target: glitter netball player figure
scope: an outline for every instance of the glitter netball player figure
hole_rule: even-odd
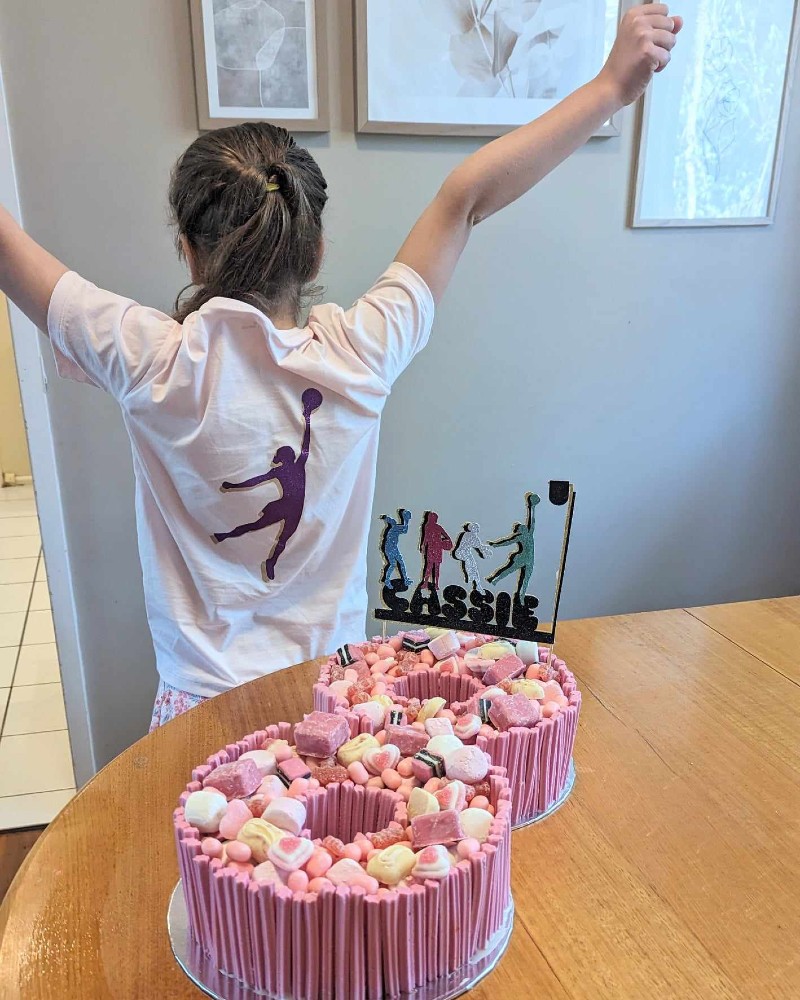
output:
[[[306,482],[305,470],[310,448],[310,415],[322,404],[322,394],[316,389],[310,388],[304,391],[302,398],[305,427],[300,454],[297,458],[291,446],[281,446],[276,450],[271,468],[268,472],[239,483],[223,482],[221,488],[223,492],[251,489],[269,481],[276,480],[281,489],[281,496],[262,509],[261,516],[256,521],[238,526],[229,532],[216,533],[212,536],[217,543],[282,522],[282,527],[269,556],[262,565],[262,574],[265,580],[273,580],[275,576],[275,567],[289,540],[296,531],[301,519],[305,502]]]

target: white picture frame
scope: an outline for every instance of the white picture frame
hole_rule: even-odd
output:
[[[797,60],[800,15],[798,0],[762,0],[756,5],[747,0],[697,0],[691,20],[687,20],[667,72],[655,79],[642,101],[639,142],[629,222],[633,228],[675,228],[763,226],[774,222],[790,101]],[[763,82],[762,93],[748,96],[745,86],[754,86],[757,78]],[[746,36],[746,44],[734,44],[737,30]]]
[[[433,65],[438,66],[435,86],[446,91],[455,85],[455,73],[445,64],[455,47],[452,41],[448,51],[444,23],[437,15],[454,9],[451,0],[354,0],[357,104],[357,131],[367,133],[497,137],[539,116],[600,70],[616,34],[621,6],[626,7],[629,0],[545,0],[556,13],[594,4],[595,23],[601,28],[583,48],[577,43],[576,67],[569,82],[553,98],[506,99],[504,95],[490,97],[446,96],[426,97],[391,79],[404,71],[399,52],[409,52],[407,81],[413,81]],[[408,20],[416,16],[434,19],[408,31],[402,43],[396,29],[397,19]],[[622,114],[618,113],[594,134],[600,136],[615,136],[621,133]],[[584,22],[591,24],[591,17],[569,21],[569,43],[575,52],[576,34]],[[465,8],[487,9],[486,18],[496,0],[464,0]],[[432,62],[430,49],[438,44],[442,50],[438,59]],[[489,37],[494,45],[495,33],[487,33],[487,62]],[[460,72],[469,74],[466,57]],[[513,8],[515,0],[502,0]],[[466,74],[464,86],[471,85]],[[478,89],[481,80],[472,82]],[[554,38],[557,45],[562,33]]]
[[[190,0],[190,9],[199,129],[208,130],[249,121],[267,120],[293,131],[324,132],[329,130],[327,63],[327,0]]]

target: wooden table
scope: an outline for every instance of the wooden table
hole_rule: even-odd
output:
[[[499,967],[471,995],[477,998],[565,998],[628,1000],[800,997],[800,740],[800,598],[570,622],[560,625],[558,649],[578,675],[585,698],[575,755],[578,779],[568,804],[545,822],[514,834],[513,880],[517,914],[512,943]],[[134,745],[95,777],[55,820],[33,848],[0,910],[0,991],[1,997],[138,1000],[200,997],[172,958],[164,924],[168,899],[177,878],[170,814],[191,767],[215,749],[269,721],[298,718],[309,707],[314,664],[306,664],[224,694]]]

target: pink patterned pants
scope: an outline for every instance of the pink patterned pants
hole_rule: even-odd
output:
[[[160,680],[154,705],[150,727],[151,732],[183,713],[207,700],[205,697],[192,694],[174,687]]]

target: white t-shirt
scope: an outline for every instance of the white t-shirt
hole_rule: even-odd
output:
[[[364,634],[367,608],[366,563],[381,413],[393,382],[428,340],[435,306],[427,284],[410,268],[395,261],[370,290],[347,311],[331,303],[313,308],[305,327],[279,331],[259,309],[229,298],[214,297],[181,325],[163,313],[102,290],[70,271],[59,280],[49,305],[48,328],[59,374],[101,387],[118,399],[131,442],[136,483],[136,516],[146,604],[159,672],[166,683],[208,697],[269,672],[327,652]]]

